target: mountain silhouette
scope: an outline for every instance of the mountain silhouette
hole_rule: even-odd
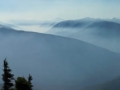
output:
[[[115,52],[120,53],[120,47],[119,49],[120,43],[120,24],[115,22],[105,20],[97,19],[83,19],[79,20],[72,20],[74,21],[70,20],[61,22],[57,24],[47,32],[50,34],[51,34],[67,37],[76,39],[84,41],[98,46]]]
[[[43,90],[47,90],[49,89],[54,90],[58,89],[58,90],[62,89],[63,90],[76,90],[85,87],[101,83],[103,83],[115,78],[120,75],[119,69],[120,67],[119,62],[120,64],[120,55],[103,48],[84,42],[79,40],[52,35],[31,32],[19,31],[12,30],[7,28],[8,32],[6,31],[3,33],[0,32],[0,43],[1,41],[0,48],[0,68],[3,68],[2,62],[3,63],[3,58],[7,57],[9,63],[13,73],[15,74],[15,78],[18,76],[28,76],[28,73],[32,75],[34,79],[33,80],[34,88],[42,88]],[[2,74],[2,69],[1,69],[0,74]],[[3,31],[2,28],[0,31]]]

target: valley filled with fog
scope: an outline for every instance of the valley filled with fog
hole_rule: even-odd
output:
[[[33,81],[34,89],[37,90],[41,89],[42,90],[97,90],[95,89],[103,90],[105,90],[100,88],[110,88],[111,84],[112,83],[116,82],[116,84],[118,84],[120,75],[120,70],[119,72],[120,66],[120,46],[119,48],[120,43],[119,38],[120,40],[120,35],[119,37],[120,31],[120,25],[118,22],[107,20],[86,19],[83,19],[79,20],[67,20],[59,22],[52,26],[52,28],[45,33],[31,32],[20,30],[16,30],[9,26],[1,25],[0,28],[0,43],[1,41],[0,48],[0,65],[1,71],[0,69],[0,74],[2,74],[3,63],[3,59],[7,57],[9,63],[13,73],[15,74],[15,77],[20,76],[24,76],[26,77],[30,73],[33,77]],[[1,81],[0,81],[1,84],[3,82]],[[115,88],[119,88],[119,86]],[[114,89],[109,89],[112,90]]]
[[[48,31],[47,33],[54,34],[54,35],[58,35],[66,37],[73,38],[87,42],[98,46],[112,51],[115,52],[120,53],[120,27],[119,18],[118,20],[114,19],[108,20],[99,19],[87,18],[83,18],[85,19],[75,20],[68,20],[57,23],[56,25],[49,30]]]

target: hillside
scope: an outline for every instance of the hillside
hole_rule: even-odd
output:
[[[82,89],[79,90],[119,90],[120,88],[120,77],[119,77],[117,78],[116,78],[110,81],[100,84],[93,86]]]
[[[7,57],[10,67],[15,75],[15,77],[20,76],[28,76],[30,73],[33,77],[34,88],[36,88],[44,90],[62,90],[77,90],[83,87],[89,86],[105,82],[110,80],[120,75],[119,69],[120,67],[119,62],[120,64],[120,55],[110,51],[93,45],[79,40],[73,39],[57,36],[52,35],[44,34],[29,32],[15,31],[10,29],[6,29],[10,31],[8,32],[1,31],[5,29],[0,29],[0,42],[1,42],[0,47],[0,75],[2,74],[2,70],[3,66],[2,64],[5,57]]]
[[[119,41],[120,37],[120,24],[115,22],[104,20],[86,19],[83,19],[79,20],[70,20],[61,22],[57,24],[47,32],[47,33],[56,35],[68,37],[73,38],[87,42],[98,46],[115,52],[120,53],[120,39]]]

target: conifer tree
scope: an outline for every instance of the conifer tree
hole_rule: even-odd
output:
[[[15,84],[16,90],[30,90],[30,85],[28,81],[23,77],[18,77],[16,81],[15,80]]]
[[[32,84],[31,82],[33,78],[32,77],[29,73],[28,82],[30,86],[30,90],[32,90],[33,85]]]
[[[15,75],[11,74],[11,70],[8,65],[8,63],[6,59],[6,57],[3,63],[3,67],[4,67],[3,71],[4,73],[2,75],[2,79],[4,83],[3,86],[2,90],[12,90],[14,85],[12,81],[14,79],[13,76]]]

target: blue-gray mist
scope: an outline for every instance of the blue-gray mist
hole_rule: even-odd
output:
[[[2,73],[3,64],[3,59],[7,57],[10,67],[15,75],[15,77],[19,76],[23,76],[27,77],[29,73],[30,74],[32,75],[34,79],[33,80],[34,88],[38,89],[47,90],[71,90],[75,89],[77,90],[84,87],[94,85],[108,81],[120,76],[120,71],[119,73],[120,64],[119,66],[120,60],[120,55],[103,48],[84,42],[79,40],[52,35],[46,34],[35,33],[31,32],[17,31],[10,28],[1,28],[0,31],[0,76]]]
[[[71,20],[63,21],[58,23],[46,33],[55,34],[53,35],[58,35],[66,37],[73,38],[87,42],[98,46],[115,52],[120,53],[120,24],[117,20],[112,19],[112,20],[95,19],[89,18],[84,18],[86,19],[75,20]]]

